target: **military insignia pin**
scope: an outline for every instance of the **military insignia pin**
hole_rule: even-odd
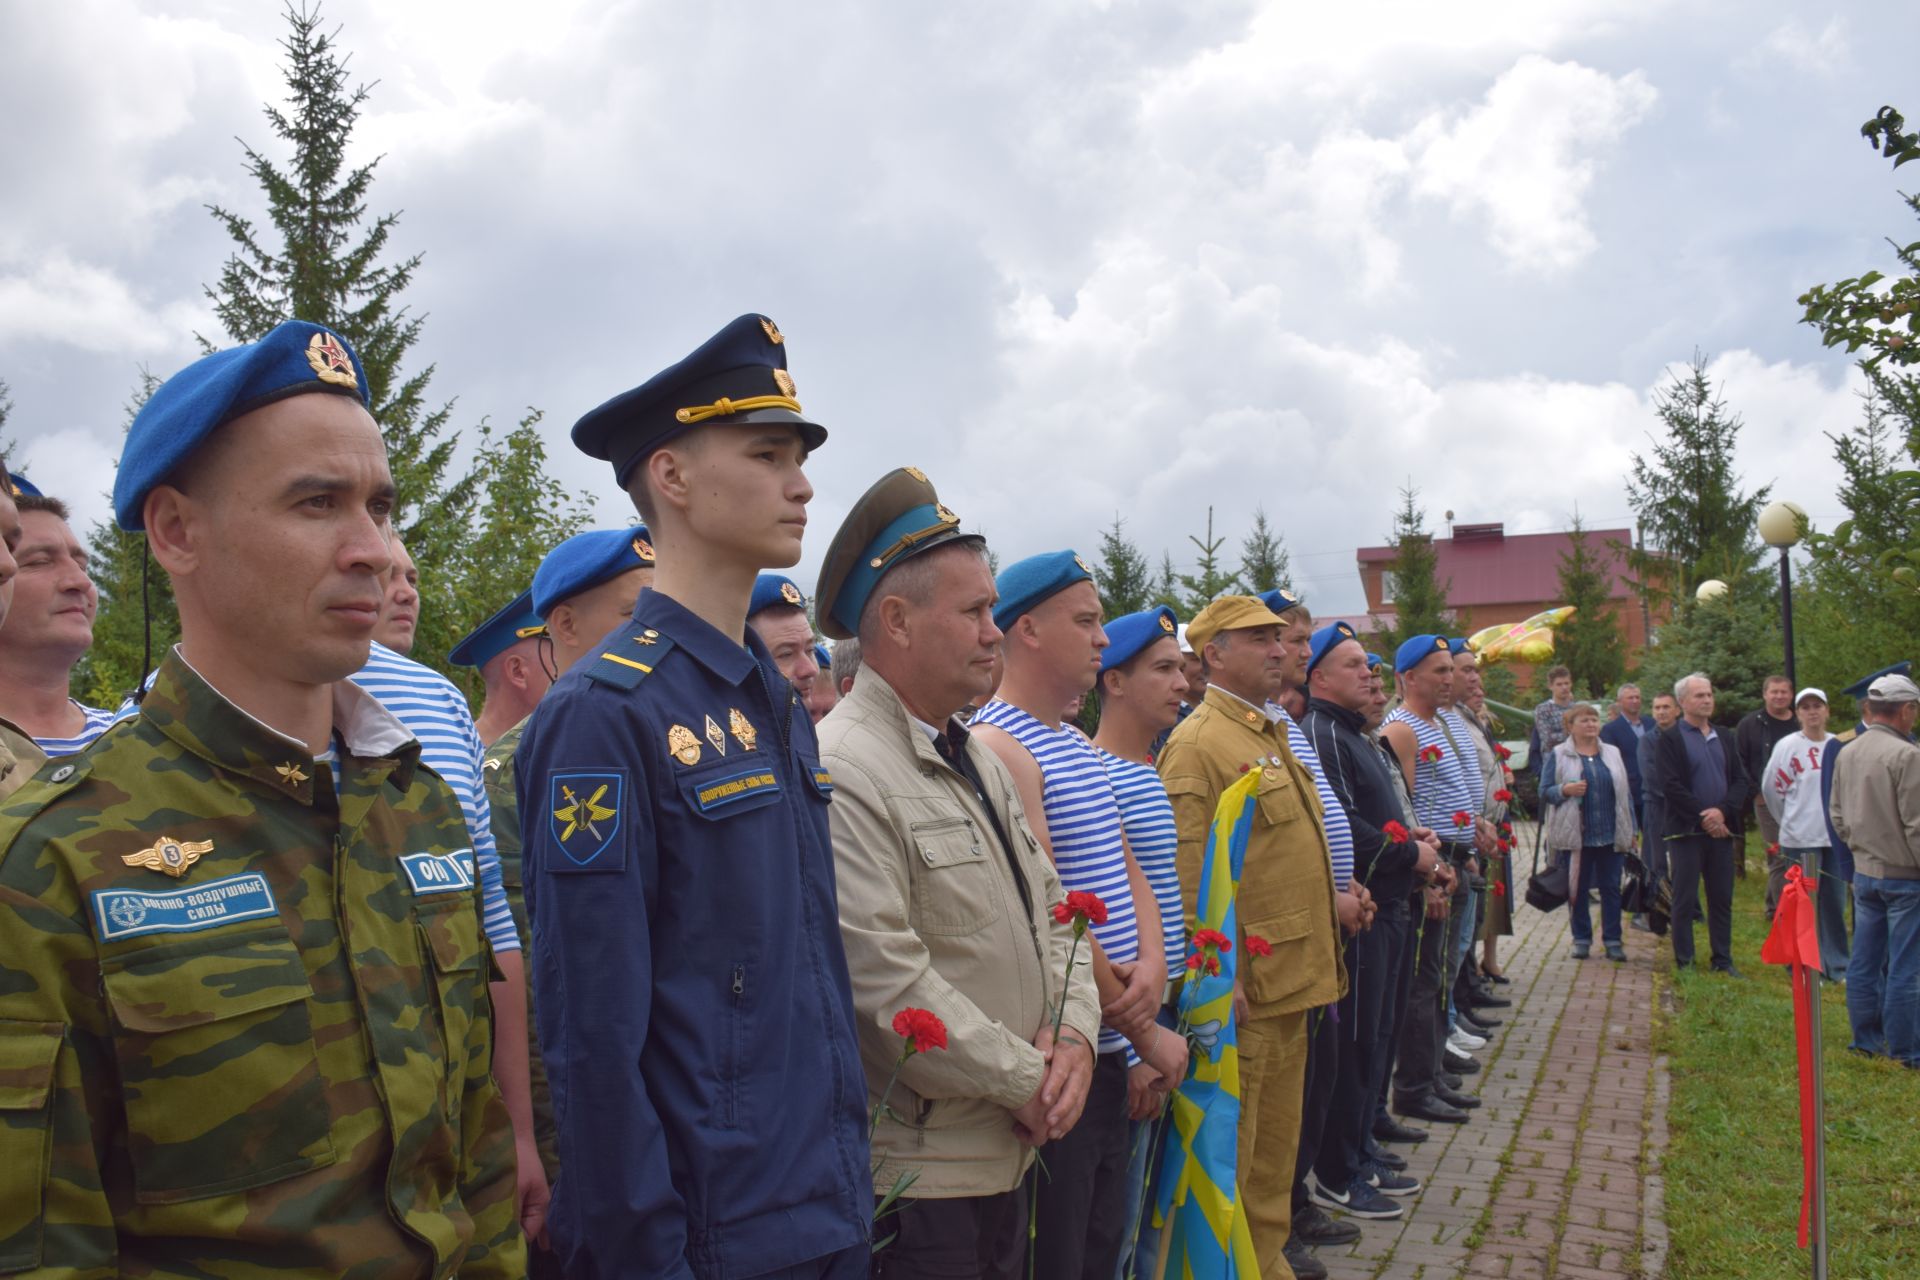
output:
[[[805,599],[796,586],[790,582],[784,582],[780,588],[780,593],[783,600],[787,603],[795,606],[804,607]]]
[[[745,750],[751,751],[756,749],[757,731],[740,709],[734,708],[729,711],[729,725],[731,734]]]
[[[944,523],[959,524],[958,516],[942,504],[936,502],[936,517]]]
[[[760,323],[770,342],[775,345],[781,345],[784,341],[784,337],[772,320],[763,316],[760,319]]]
[[[907,466],[902,468],[910,477],[919,482],[924,483],[928,482],[925,473],[918,468],[913,466]]]
[[[796,394],[796,383],[787,370],[776,368],[772,370],[773,380],[781,395],[792,399]]]
[[[284,783],[291,785],[298,785],[308,781],[308,776],[297,763],[290,763],[274,767],[276,772]]]
[[[1171,634],[1176,633],[1176,627],[1172,620],[1164,613],[1159,616],[1159,624],[1163,632]]]
[[[705,721],[705,732],[706,740],[712,745],[716,752],[722,755],[727,754],[725,745],[726,737],[717,722],[709,714]]]
[[[1094,574],[1092,568],[1083,557],[1076,554],[1074,557],[1075,564],[1084,572],[1090,575]]]
[[[697,763],[701,756],[701,749],[699,740],[691,730],[682,725],[675,724],[668,730],[667,743],[670,752],[683,766],[691,766]]]
[[[358,381],[351,360],[340,342],[330,334],[316,333],[311,338],[306,350],[306,357],[317,378],[327,383],[357,389]]]
[[[213,851],[213,841],[182,842],[164,834],[154,845],[122,857],[125,865],[141,867],[164,873],[175,878],[180,878],[205,854]]]
[[[632,542],[632,548],[638,559],[647,564],[654,564],[656,560],[655,550],[648,539],[641,537],[635,537]]]

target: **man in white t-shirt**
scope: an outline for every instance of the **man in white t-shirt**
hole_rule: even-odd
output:
[[[1794,705],[1800,728],[1776,743],[1761,778],[1756,780],[1762,801],[1779,831],[1778,852],[1783,859],[1817,873],[1815,899],[1822,966],[1829,981],[1845,981],[1849,955],[1845,908],[1849,887],[1838,873],[1837,860],[1830,846],[1820,780],[1834,739],[1826,732],[1830,709],[1823,690],[1807,687],[1796,695]]]

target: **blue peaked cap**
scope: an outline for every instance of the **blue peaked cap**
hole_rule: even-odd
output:
[[[240,416],[293,395],[316,392],[351,395],[370,410],[370,401],[358,355],[346,340],[322,325],[293,319],[278,325],[257,342],[217,351],[188,366],[160,385],[137,414],[125,441],[112,495],[116,523],[126,531],[143,531],[143,502],[153,488],[166,480],[217,428]]]
[[[448,660],[455,665],[480,668],[521,639],[523,631],[531,631],[542,627],[541,617],[533,610],[531,588],[527,588],[480,624],[449,651]]]
[[[1429,634],[1423,634],[1411,638],[1400,645],[1396,652],[1394,669],[1396,674],[1410,670],[1433,653],[1450,653],[1450,647],[1445,637]]]
[[[791,579],[783,575],[769,572],[762,572],[756,577],[749,603],[747,616],[751,617],[765,609],[776,607],[787,607],[805,610],[807,603],[805,595]]]
[[[1100,671],[1104,672],[1125,665],[1158,640],[1177,637],[1178,619],[1171,608],[1160,606],[1155,608],[1122,616],[1102,624],[1110,644],[1102,651]]]
[[[537,616],[543,621],[559,603],[633,569],[654,567],[655,555],[645,525],[616,529],[596,530],[574,535],[551,550],[537,568],[532,585],[532,606]]]
[[[817,664],[822,671],[829,670],[831,663],[831,653],[828,646],[823,643],[819,643],[814,646],[814,654]]]
[[[1910,675],[1912,667],[1911,661],[1901,661],[1867,675],[1840,691],[1845,695],[1858,699],[1865,699],[1872,682],[1883,676],[1892,675]]]
[[[1005,631],[1020,617],[1052,596],[1080,581],[1094,581],[1090,565],[1071,549],[1027,557],[1002,570],[995,580],[1000,599],[992,613],[996,626]]]
[[[1314,632],[1311,638],[1309,659],[1306,670],[1309,674],[1336,646],[1347,640],[1358,640],[1353,628],[1347,622],[1335,622]]]
[[[827,437],[826,429],[804,418],[787,365],[785,338],[770,318],[752,313],[736,318],[690,354],[633,389],[609,399],[580,418],[572,429],[572,441],[584,454],[612,462],[617,480],[624,488],[633,469],[651,453],[679,435],[701,425],[782,424],[797,428],[809,452],[820,447]]]

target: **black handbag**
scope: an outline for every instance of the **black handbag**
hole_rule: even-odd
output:
[[[1529,877],[1525,894],[1527,902],[1536,909],[1545,912],[1554,911],[1566,905],[1569,897],[1570,868],[1567,862],[1552,859],[1548,868],[1542,872],[1539,863],[1540,842],[1535,840],[1533,869]]]
[[[1622,912],[1631,915],[1640,915],[1645,913],[1651,900],[1644,866],[1637,855],[1629,853],[1626,857],[1620,892],[1620,905]]]

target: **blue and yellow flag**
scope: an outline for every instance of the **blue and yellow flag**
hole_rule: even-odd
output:
[[[1240,947],[1221,955],[1218,975],[1189,971],[1183,989],[1180,1010],[1192,1033],[1194,1054],[1188,1077],[1171,1098],[1172,1125],[1154,1221],[1164,1223],[1160,1260],[1146,1274],[1178,1280],[1258,1280],[1259,1271],[1237,1185],[1237,1141],[1240,1111],[1240,1078],[1232,1004]],[[1252,824],[1260,769],[1252,769],[1224,791],[1215,810],[1198,893],[1198,925],[1237,939],[1235,899]]]

